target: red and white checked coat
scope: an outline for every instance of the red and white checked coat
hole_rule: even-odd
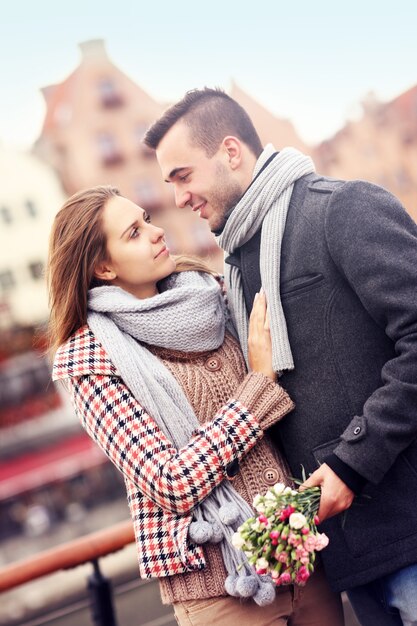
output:
[[[53,379],[66,381],[73,400],[76,413],[85,429],[125,477],[128,500],[134,526],[141,577],[164,577],[204,568],[205,562],[202,547],[187,541],[188,527],[192,519],[192,510],[200,502],[225,478],[227,465],[247,453],[264,434],[258,422],[240,402],[232,400],[222,407],[211,421],[198,428],[189,443],[179,450],[175,448],[126,387],[104,349],[86,325],[58,349],[53,366]]]

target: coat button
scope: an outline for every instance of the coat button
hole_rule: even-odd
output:
[[[233,480],[239,472],[240,468],[239,463],[237,459],[235,459],[227,465],[225,469],[226,469],[226,473],[227,477],[229,480]]]
[[[359,435],[361,431],[361,427],[359,426],[358,426],[354,428],[353,433],[355,435]]]
[[[278,471],[274,468],[266,468],[263,472],[263,478],[266,484],[271,486],[277,483],[278,482],[280,477]]]
[[[207,370],[212,371],[216,371],[220,369],[221,369],[222,365],[220,358],[216,357],[211,357],[206,360],[204,365]]]

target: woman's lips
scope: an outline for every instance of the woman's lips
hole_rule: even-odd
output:
[[[158,253],[155,257],[155,259],[161,256],[162,255],[169,254],[169,251],[167,247],[165,245]]]

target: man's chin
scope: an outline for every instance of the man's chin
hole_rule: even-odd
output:
[[[209,223],[210,231],[216,236],[217,236],[221,235],[223,231],[225,226],[225,222],[220,224],[214,224],[212,227]]]
[[[232,211],[229,211],[221,220],[219,219],[216,220],[211,222],[209,220],[209,227],[212,233],[216,236],[217,236],[221,235],[224,229],[228,219]]]

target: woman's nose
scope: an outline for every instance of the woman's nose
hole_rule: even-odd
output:
[[[165,236],[165,232],[163,228],[153,225],[151,225],[152,231],[152,239],[153,241],[157,241]]]

